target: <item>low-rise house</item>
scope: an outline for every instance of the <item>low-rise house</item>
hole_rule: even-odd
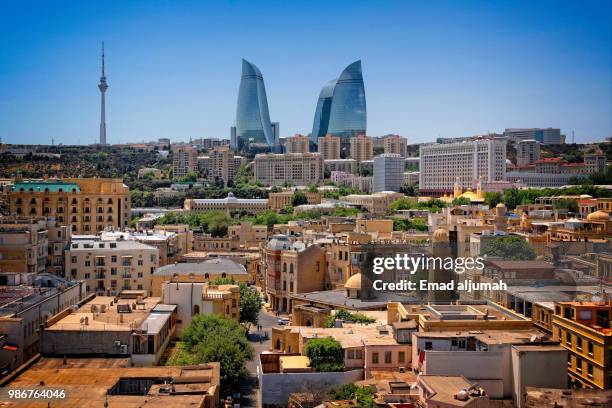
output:
[[[161,304],[161,298],[147,297],[146,291],[124,291],[117,297],[98,296],[77,308],[65,310],[47,321],[41,336],[41,350],[42,354],[59,356],[70,355],[129,356],[133,365],[150,366],[157,363],[174,334],[176,325],[177,306]]]

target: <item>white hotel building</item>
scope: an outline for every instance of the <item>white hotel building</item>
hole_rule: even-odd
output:
[[[462,188],[473,188],[476,182],[482,177],[482,181],[486,183],[505,180],[506,174],[506,138],[484,138],[476,140],[451,143],[421,145],[420,150],[420,159],[419,192],[436,196],[453,192],[454,184],[458,176]]]

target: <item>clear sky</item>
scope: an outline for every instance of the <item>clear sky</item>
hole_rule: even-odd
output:
[[[432,141],[437,137],[469,136],[512,127],[560,127],[569,137],[574,129],[577,143],[612,136],[612,1],[355,1],[199,1],[6,1],[0,2],[0,136],[4,142],[19,143],[93,143],[99,134],[99,110],[100,42],[105,39],[107,62],[107,133],[109,143],[135,142],[166,137],[176,140],[204,137],[227,138],[234,122],[242,57],[260,67],[266,84],[271,120],[280,122],[281,137],[310,132],[319,91],[325,82],[338,76],[344,67],[355,60],[362,59],[368,111],[368,134],[374,136],[395,132],[409,138],[409,143]]]

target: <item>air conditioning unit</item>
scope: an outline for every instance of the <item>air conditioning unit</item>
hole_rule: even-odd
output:
[[[121,341],[118,340],[114,342],[115,346],[117,347],[121,346]]]
[[[120,354],[126,355],[127,353],[128,355],[128,351],[127,347],[129,346],[125,345],[121,345],[120,348]]]

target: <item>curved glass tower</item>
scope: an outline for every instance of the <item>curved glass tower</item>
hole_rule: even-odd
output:
[[[360,59],[346,67],[338,78],[327,83],[321,90],[316,108],[311,139],[316,145],[318,137],[323,137],[328,134],[341,137],[349,137],[366,133],[366,105],[365,92]]]
[[[263,144],[273,147],[275,144],[275,137],[269,115],[266,92],[262,75],[259,69],[253,64],[243,59],[242,62],[242,73],[237,105],[236,122],[236,137],[238,146],[241,150],[248,144],[252,143],[261,145]]]

